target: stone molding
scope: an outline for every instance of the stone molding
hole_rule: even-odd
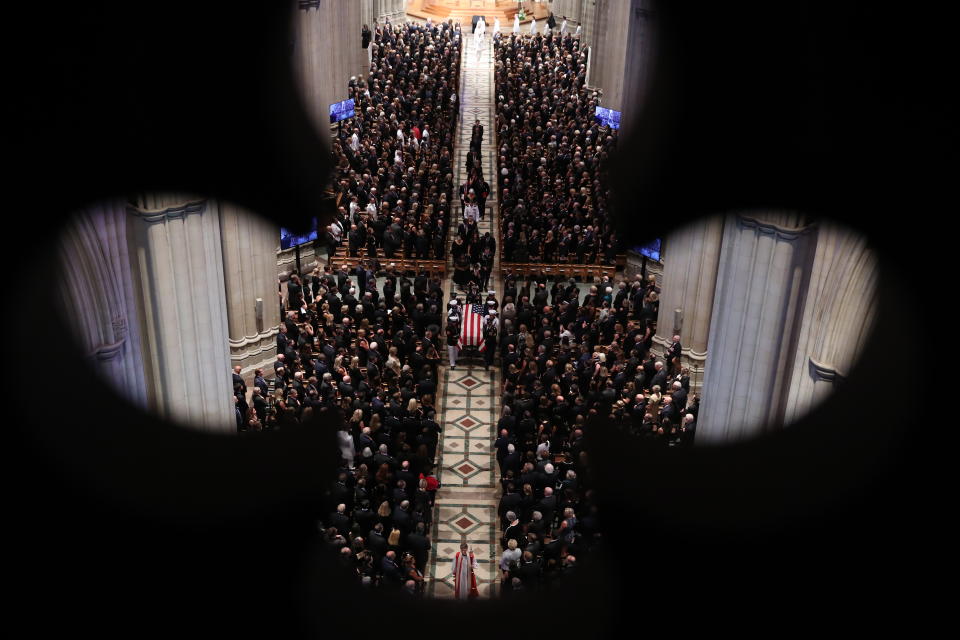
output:
[[[825,381],[833,383],[840,382],[846,379],[846,375],[837,370],[834,366],[826,364],[818,363],[811,355],[808,359],[811,377],[817,380]]]
[[[271,338],[279,333],[279,324],[267,330],[251,336],[245,336],[239,339],[229,339],[230,348],[240,348],[248,345],[257,343],[264,339]]]
[[[128,203],[127,209],[128,213],[140,219],[149,224],[155,224],[165,222],[170,219],[181,218],[192,214],[203,213],[207,204],[207,199],[202,199],[159,209],[145,209]]]

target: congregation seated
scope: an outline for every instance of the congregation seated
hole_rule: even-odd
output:
[[[576,571],[577,564],[592,556],[602,543],[597,517],[597,507],[583,448],[584,436],[605,420],[623,430],[639,435],[652,446],[690,446],[694,438],[699,401],[691,395],[688,369],[682,365],[680,336],[675,336],[660,359],[652,353],[660,293],[653,276],[615,282],[606,276],[583,297],[574,280],[552,282],[542,276],[521,284],[509,274],[505,279],[499,349],[503,369],[502,414],[497,424],[496,457],[501,475],[502,494],[498,512],[501,519],[501,587],[504,595],[548,589]]]
[[[578,37],[552,33],[501,37],[495,45],[496,67],[497,118],[499,137],[498,168],[503,256],[505,262],[583,263],[615,264],[619,246],[610,213],[610,191],[606,169],[617,140],[617,130],[598,124],[594,118],[598,95],[585,87],[586,57]]]
[[[336,213],[334,220],[317,241],[317,248],[325,244],[328,261],[344,242],[351,257],[395,257],[443,259],[454,184],[452,152],[457,115],[461,39],[460,26],[444,23],[427,27],[418,24],[392,25],[388,23],[376,28],[369,76],[350,79],[348,96],[354,100],[356,116],[348,121],[333,142],[335,171]]]

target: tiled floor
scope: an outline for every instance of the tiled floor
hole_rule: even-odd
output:
[[[438,597],[453,598],[452,560],[462,540],[470,544],[480,567],[477,574],[480,597],[495,597],[499,589],[500,530],[496,512],[499,496],[499,474],[492,446],[500,410],[501,375],[497,365],[486,371],[480,357],[462,354],[455,370],[442,366],[437,405],[442,429],[438,459],[441,487],[437,495],[432,533],[433,551],[427,573],[429,581],[427,594]],[[495,148],[492,45],[488,35],[477,52],[472,36],[467,29],[462,56],[459,129],[455,145],[458,185],[465,180],[465,161],[475,120],[479,119],[485,128],[482,149],[484,175],[488,182],[494,182],[494,159],[491,149]],[[488,231],[497,238],[499,224],[492,215],[497,209],[494,193],[488,198],[484,219],[477,224],[481,233]],[[497,275],[491,277],[492,288],[500,294],[501,284]],[[449,277],[445,285],[452,296],[457,294]],[[493,274],[499,273],[499,257],[495,257]],[[448,263],[448,273],[453,274],[453,264]],[[451,224],[451,233],[455,233],[456,224]]]

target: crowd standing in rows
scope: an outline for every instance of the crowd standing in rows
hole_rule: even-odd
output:
[[[610,193],[606,168],[617,141],[617,131],[597,123],[594,117],[599,95],[585,87],[587,53],[581,50],[579,37],[551,32],[547,34],[513,35],[498,38],[495,46],[497,107],[499,191],[504,262],[570,262],[614,264],[619,247],[610,212]]]
[[[451,368],[459,355],[465,303],[483,315],[484,360],[488,368],[499,356],[502,375],[501,414],[494,446],[501,479],[501,591],[505,596],[554,587],[602,544],[583,437],[603,423],[632,432],[657,447],[689,446],[694,439],[699,402],[682,362],[680,336],[674,336],[660,359],[652,353],[660,291],[653,276],[614,281],[606,276],[582,296],[576,281],[537,276],[523,281],[506,272],[501,299],[487,289],[497,242],[475,228],[490,192],[481,170],[482,124],[475,122],[468,157],[468,181],[458,191],[464,213],[453,242],[454,281],[467,298],[444,303],[443,282],[424,273],[411,277],[379,264],[374,253],[333,273],[329,266],[289,280],[272,386],[258,369],[250,407],[241,375],[234,373],[239,429],[257,431],[302,422],[315,412],[340,412],[346,425],[338,433],[342,467],[328,496],[322,536],[363,584],[415,595],[423,592],[434,494],[440,485],[434,472],[440,430],[434,405],[441,354],[446,346]],[[596,98],[583,89],[583,60],[577,37],[553,35],[506,36],[496,33],[500,187],[504,262],[535,256],[547,262],[563,254],[576,261],[612,260],[616,251],[603,168],[617,135],[591,121]],[[391,255],[409,246],[419,256],[418,237],[428,234],[427,253],[440,257],[453,184],[450,162],[460,45],[459,26],[377,28],[371,79],[350,84],[363,114],[351,138],[338,144],[340,189],[350,204],[339,212],[351,231],[328,242],[349,242],[353,255],[367,242]],[[350,240],[362,225],[368,229],[364,242]],[[418,81],[408,79],[418,64],[424,68]]]
[[[401,26],[388,24],[377,27],[372,47],[372,62],[368,78],[350,78],[348,96],[354,100],[356,116],[343,127],[333,143],[335,165],[336,217],[317,244],[325,245],[329,258],[343,241],[348,243],[350,255],[375,259],[380,248],[388,259],[398,256],[441,259],[445,256],[446,233],[453,194],[453,136],[457,120],[461,37],[460,26],[447,23],[425,26],[411,23]]]

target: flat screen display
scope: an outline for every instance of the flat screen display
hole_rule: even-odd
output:
[[[633,248],[636,252],[653,260],[660,261],[661,257],[661,238],[657,238],[646,244]]]
[[[294,234],[289,230],[281,227],[280,232],[280,245],[282,251],[298,245],[310,242],[317,239],[318,235],[318,219],[313,217],[310,231],[304,234]]]
[[[620,129],[620,123],[621,113],[622,112],[597,106],[595,114],[595,119],[602,125],[616,129]]]
[[[355,116],[354,99],[349,99],[337,103],[331,104],[329,108],[330,124],[335,123],[339,121],[351,118]]]

